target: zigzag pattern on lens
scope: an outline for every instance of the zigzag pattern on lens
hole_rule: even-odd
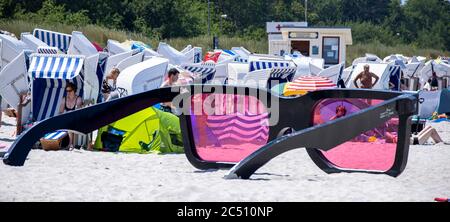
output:
[[[218,139],[222,141],[226,140],[230,142],[234,141],[239,142],[248,142],[263,141],[267,141],[269,133],[268,120],[268,113],[256,115],[247,114],[245,115],[242,114],[226,115],[209,115],[207,121],[207,125]]]

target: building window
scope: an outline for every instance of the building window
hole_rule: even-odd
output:
[[[325,64],[338,64],[339,62],[340,48],[340,38],[338,37],[324,37],[323,40],[323,52],[322,56],[324,60]]]

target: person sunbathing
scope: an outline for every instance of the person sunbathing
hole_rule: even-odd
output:
[[[439,143],[444,142],[443,140],[438,133],[437,130],[430,126],[426,126],[417,136],[413,136],[411,139],[411,144],[416,145],[422,145],[426,143],[431,137],[436,144]]]
[[[356,88],[371,89],[376,85],[379,80],[379,77],[375,74],[371,72],[370,71],[370,67],[369,65],[365,65],[364,67],[364,71],[357,75],[354,81],[354,84]],[[361,84],[359,87],[357,81],[360,80]],[[375,79],[375,82],[373,82],[373,79]]]

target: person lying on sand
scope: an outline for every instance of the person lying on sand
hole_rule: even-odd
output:
[[[379,77],[370,71],[370,67],[369,65],[365,65],[364,67],[364,71],[357,75],[357,76],[354,81],[354,84],[356,88],[371,89],[376,85],[379,80]],[[361,86],[358,86],[357,81],[360,80],[361,84]],[[375,79],[375,82],[373,82],[373,79]]]

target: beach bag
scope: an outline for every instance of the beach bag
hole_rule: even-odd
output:
[[[101,138],[102,143],[104,151],[113,152],[118,152],[123,140],[125,132],[110,126],[108,126],[108,130],[107,131],[102,133]]]
[[[41,145],[44,150],[49,151],[53,150],[54,151],[59,150],[68,146],[70,142],[70,139],[67,132],[65,131],[57,131],[52,133],[46,134],[43,139],[42,137],[40,140]]]

